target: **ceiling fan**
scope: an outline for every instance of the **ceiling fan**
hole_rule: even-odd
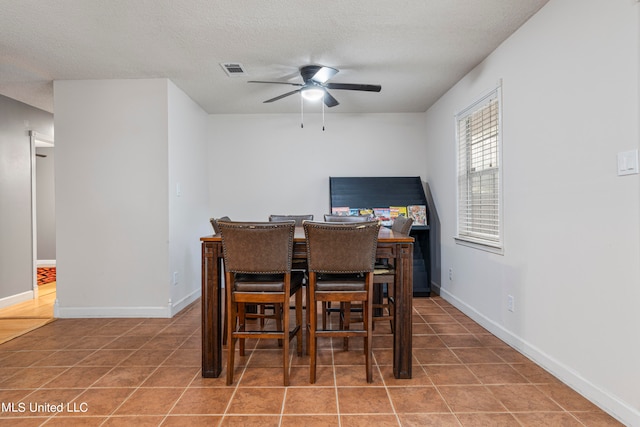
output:
[[[304,83],[298,83],[271,81],[247,81],[250,83],[259,83],[282,84],[297,86],[300,88],[264,101],[264,103],[268,103],[276,101],[299,92],[305,99],[319,99],[323,98],[324,104],[328,107],[333,107],[340,104],[326,89],[345,90],[350,90],[376,92],[380,92],[381,85],[342,83],[328,83],[329,80],[340,71],[334,68],[315,65],[308,65],[300,68],[300,73]]]

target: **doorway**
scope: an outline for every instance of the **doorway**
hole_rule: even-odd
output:
[[[33,281],[34,299],[38,299],[43,292],[49,295],[53,294],[55,300],[56,282],[55,277],[56,259],[55,210],[55,189],[54,172],[55,158],[54,141],[52,137],[32,131],[30,134],[31,138],[32,168],[31,175],[32,189],[32,231],[33,241],[32,245],[33,257]],[[45,269],[48,274],[44,275],[38,269]],[[38,280],[44,277],[48,277],[48,280]]]

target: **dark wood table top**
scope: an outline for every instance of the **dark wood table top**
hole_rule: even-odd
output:
[[[386,227],[381,227],[379,231],[378,238],[378,242],[397,243],[414,243],[414,238],[409,235],[393,231]],[[296,227],[295,231],[294,240],[296,242],[303,242],[305,239],[304,231],[303,227]],[[215,235],[202,236],[200,240],[204,242],[217,242],[221,241],[220,233]]]

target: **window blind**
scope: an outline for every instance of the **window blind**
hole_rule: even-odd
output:
[[[499,88],[486,96],[456,116],[458,152],[458,238],[501,248],[501,199],[500,164],[501,160],[500,145],[500,98]]]

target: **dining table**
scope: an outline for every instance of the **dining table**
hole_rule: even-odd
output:
[[[412,375],[412,309],[413,287],[413,254],[414,238],[407,234],[393,231],[385,227],[380,227],[377,244],[376,258],[390,260],[395,266],[395,270],[393,348],[393,374],[396,379],[410,379]],[[223,341],[222,327],[224,309],[222,296],[223,272],[223,248],[220,233],[201,237],[202,261],[202,329],[202,377],[219,377],[222,370],[222,355]],[[303,227],[295,227],[293,259],[306,259],[307,254],[306,242]]]

